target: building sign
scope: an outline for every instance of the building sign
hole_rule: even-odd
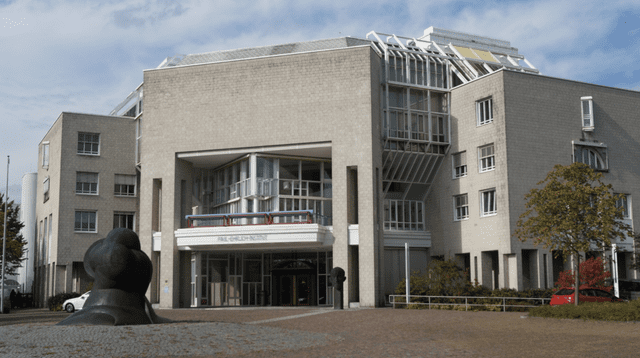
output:
[[[244,242],[267,241],[267,235],[235,235],[233,236],[219,236],[212,238],[216,242],[229,243]]]

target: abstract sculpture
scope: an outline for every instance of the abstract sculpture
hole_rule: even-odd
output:
[[[334,267],[330,272],[330,279],[331,283],[334,288],[334,309],[343,309],[343,284],[346,279],[345,272],[342,268],[338,267]]]
[[[84,267],[88,274],[94,278],[94,286],[82,310],[77,312],[57,324],[60,325],[132,325],[170,322],[170,320],[157,316],[146,298],[145,294],[152,277],[152,263],[146,254],[141,250],[139,238],[136,233],[128,229],[119,228],[111,231],[106,238],[97,241],[89,247],[84,257]]]

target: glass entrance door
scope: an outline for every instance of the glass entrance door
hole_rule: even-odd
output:
[[[296,297],[295,295],[297,305],[311,305],[314,297],[315,297],[313,288],[316,285],[312,284],[313,275],[297,275],[295,276]]]
[[[278,293],[278,300],[280,305],[285,306],[315,305],[315,284],[314,275],[306,273],[294,274],[283,274],[279,276],[278,281],[279,288]]]

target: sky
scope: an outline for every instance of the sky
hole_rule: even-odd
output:
[[[362,1],[340,0],[309,1],[265,0],[208,1],[200,0],[175,1],[151,0],[72,1],[0,0],[0,180],[0,192],[5,193],[7,156],[11,157],[9,180],[9,197],[19,202],[22,174],[37,171],[38,144],[61,112],[107,114],[143,81],[143,70],[157,67],[166,57],[178,55],[349,36],[364,38],[368,32],[372,31],[418,38],[430,26],[475,34],[509,41],[544,75],[640,91],[640,0],[607,2],[584,0],[512,1],[376,0]]]

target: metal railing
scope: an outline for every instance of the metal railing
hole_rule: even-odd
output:
[[[409,302],[405,302],[406,295],[389,295],[389,301],[396,309],[396,304],[403,305],[428,305],[430,310],[432,305],[435,306],[465,306],[465,311],[467,311],[469,307],[479,306],[480,307],[502,307],[503,311],[506,311],[506,307],[529,308],[538,307],[545,304],[545,301],[549,302],[552,298],[535,298],[513,297],[493,297],[471,296],[435,296],[409,295]],[[515,301],[518,300],[533,301],[534,305],[529,305],[507,304],[507,301]],[[469,303],[470,300],[481,300],[484,299],[494,301],[502,301],[502,303]],[[444,299],[457,300],[464,300],[464,303],[458,302],[432,302],[432,298],[436,301]],[[417,298],[426,299],[426,302],[416,301],[412,301],[412,298]],[[396,301],[396,297],[402,298],[402,301]],[[540,304],[536,306],[535,302],[540,302]]]
[[[251,225],[295,224],[309,224],[314,223],[314,219],[313,210],[300,210],[296,211],[263,212],[251,213],[208,214],[200,215],[186,215],[188,228],[203,227],[230,226]]]

